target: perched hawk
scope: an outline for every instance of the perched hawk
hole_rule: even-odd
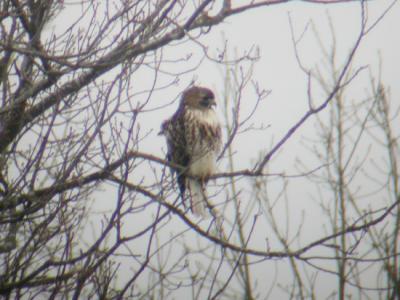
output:
[[[215,171],[216,160],[221,147],[221,127],[215,111],[212,109],[216,104],[213,92],[206,88],[194,86],[184,92],[178,109],[172,117],[163,122],[160,134],[164,134],[166,138],[168,149],[167,157],[169,161],[179,166],[173,169],[176,175],[182,199],[185,205],[185,191],[188,191],[192,213],[204,217],[208,215],[207,206],[207,197],[205,186],[209,178]]]

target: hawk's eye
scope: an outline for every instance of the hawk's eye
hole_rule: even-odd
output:
[[[211,94],[207,94],[203,95],[200,101],[200,105],[204,107],[210,108],[213,105],[215,105],[214,96]]]
[[[209,100],[211,100],[209,96],[204,96],[201,100],[200,102],[201,106],[205,107],[209,107],[211,103],[211,101]]]

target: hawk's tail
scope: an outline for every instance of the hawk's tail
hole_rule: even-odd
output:
[[[200,181],[192,179],[188,179],[187,186],[190,196],[190,201],[191,209],[193,214],[205,218],[210,216],[207,203],[208,203],[207,195],[204,183]]]

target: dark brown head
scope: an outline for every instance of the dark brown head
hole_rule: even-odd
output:
[[[193,86],[186,90],[183,94],[181,102],[181,105],[202,110],[211,109],[213,105],[216,105],[215,98],[213,93],[210,89],[202,87]]]

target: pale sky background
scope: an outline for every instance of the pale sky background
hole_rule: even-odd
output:
[[[296,1],[269,7],[259,8],[227,19],[221,24],[213,28],[209,34],[201,38],[201,42],[208,47],[209,54],[215,56],[226,40],[230,56],[236,51],[239,55],[252,47],[259,48],[259,60],[255,63],[253,78],[262,88],[272,91],[257,111],[255,117],[256,124],[270,125],[269,129],[259,132],[246,134],[239,137],[234,144],[236,152],[235,163],[237,169],[249,168],[261,152],[268,150],[307,110],[307,79],[297,65],[291,39],[289,21],[290,14],[296,35],[300,35],[309,21],[313,22],[327,48],[331,47],[331,35],[327,16],[331,17],[336,39],[338,67],[344,62],[349,50],[353,46],[360,28],[360,4],[355,1],[351,3],[327,5],[318,5]],[[371,33],[364,39],[353,63],[354,68],[368,65],[373,74],[378,74],[380,57],[382,64],[382,82],[389,87],[393,103],[400,104],[400,58],[400,6],[397,2],[392,9]],[[306,215],[302,238],[303,243],[314,240],[323,234],[325,222],[318,206],[309,196],[315,191],[306,188],[303,179],[292,181],[289,192],[290,220],[290,230],[295,230],[302,219],[302,212]],[[279,154],[269,164],[268,170],[273,173],[297,174],[296,158],[301,160],[311,169],[319,164],[304,146],[304,139],[315,137],[314,116],[283,146]],[[223,91],[223,67],[205,60],[195,71],[181,77],[180,81],[169,89],[153,95],[149,107],[158,107],[178,97],[180,92],[193,80],[200,85],[211,87],[221,99]],[[178,103],[176,102],[166,108],[142,115],[140,119],[142,131],[152,131],[139,150],[163,157],[166,148],[164,138],[157,135],[161,122],[175,111]],[[257,265],[252,270],[260,292],[264,297],[275,276],[280,284],[290,284],[284,280],[291,272],[286,260],[275,261],[271,260]],[[195,66],[201,56],[201,48],[192,43],[183,46],[167,47],[162,51],[165,58],[180,58],[193,53],[193,58],[188,61],[169,65],[167,71],[177,71],[185,69],[191,65]],[[310,29],[299,47],[299,52],[306,67],[312,68],[323,63],[323,57]],[[366,97],[369,86],[369,71],[365,70],[349,87],[349,99]],[[318,299],[325,299],[338,284],[325,274],[320,276],[317,282]],[[368,2],[368,21],[373,23],[392,1],[377,0]],[[250,243],[253,248],[263,247],[267,234],[262,221]],[[133,84],[143,89],[153,83],[144,72],[135,77]],[[251,105],[256,100],[251,85],[243,93],[243,105]],[[245,179],[239,183],[244,190],[242,195],[243,201],[250,200],[251,184]],[[179,232],[184,226],[178,221],[173,221],[165,228],[165,232]],[[286,292],[275,286],[269,299],[286,299]],[[314,98],[316,102],[323,100],[315,82],[315,91]],[[142,220],[136,219],[125,225],[127,230],[132,226],[138,226]],[[189,232],[185,238],[195,240],[196,234]],[[137,175],[148,176],[149,180],[154,179],[153,173]],[[279,191],[280,183],[276,187],[272,186],[273,193]],[[286,224],[286,214],[282,213],[282,223]],[[184,296],[187,290],[183,289],[179,293]],[[224,161],[219,167],[224,172]],[[160,83],[168,81],[161,76]],[[132,181],[136,177],[132,173]],[[324,112],[319,117],[324,118]],[[80,7],[73,7],[74,11]]]

